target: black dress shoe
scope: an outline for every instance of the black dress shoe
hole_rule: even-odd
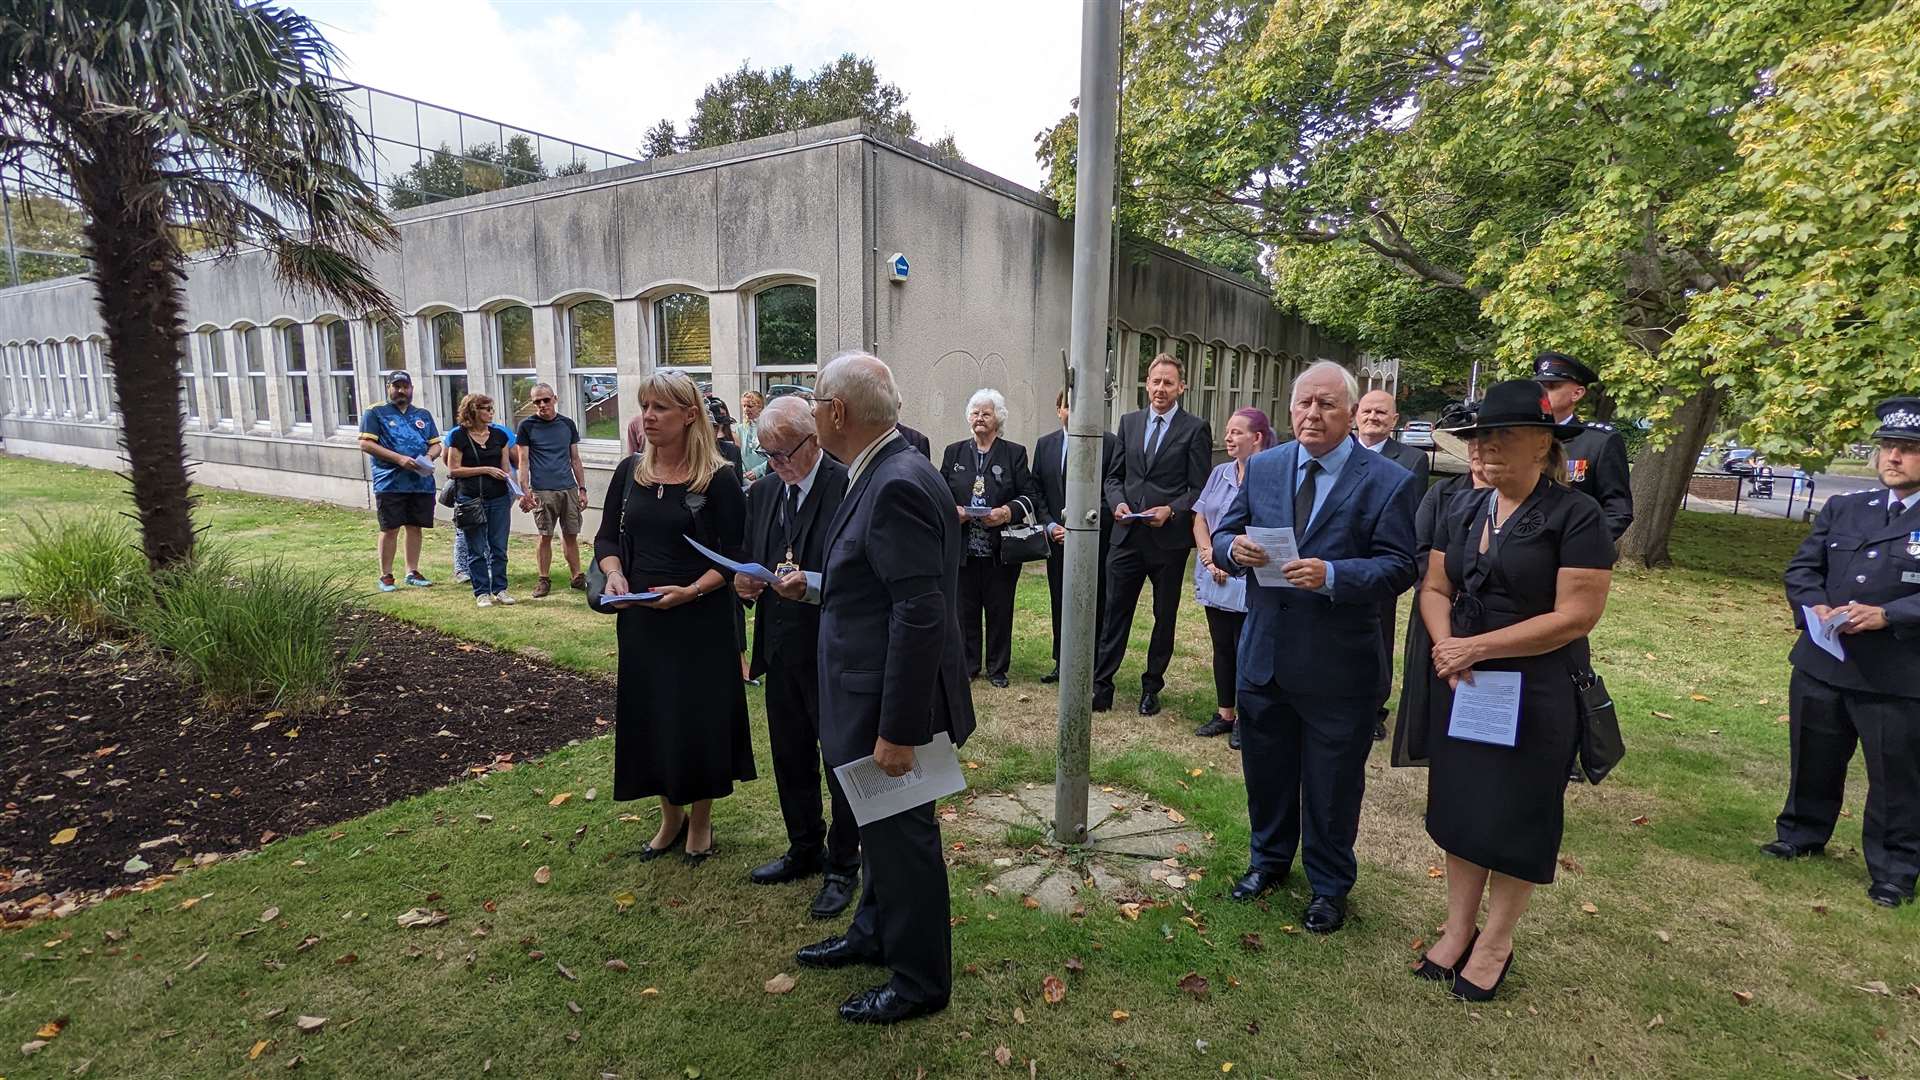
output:
[[[1154,716],[1162,710],[1157,693],[1147,691],[1142,693],[1138,707],[1139,716]]]
[[[710,833],[710,841],[707,848],[700,851],[687,851],[684,856],[686,861],[691,865],[697,867],[718,853],[717,835]]]
[[[1238,752],[1241,748],[1241,731],[1236,720],[1228,736],[1228,748]]]
[[[1760,847],[1762,853],[1784,860],[1810,856],[1824,853],[1825,844],[1813,845],[1797,844],[1789,841],[1777,839]]]
[[[845,910],[850,904],[854,895],[858,872],[826,871],[822,885],[809,908],[812,917],[820,919],[832,918]]]
[[[1209,738],[1231,733],[1235,722],[1217,713],[1216,715],[1195,729],[1193,733],[1196,737]]]
[[[1043,684],[1054,684],[1058,682],[1060,677],[1059,670],[1056,666],[1052,671],[1041,677],[1039,681]]]
[[[1877,881],[1872,883],[1867,890],[1867,895],[1870,901],[1879,906],[1890,908],[1896,908],[1914,899],[1912,893],[1903,891],[1890,882]]]
[[[1477,926],[1467,946],[1456,960],[1454,966],[1443,966],[1430,960],[1427,953],[1423,953],[1418,963],[1412,971],[1415,976],[1422,979],[1432,981],[1452,982],[1456,976],[1458,967],[1464,964],[1479,936],[1479,930]]]
[[[852,994],[838,1009],[842,1020],[857,1023],[891,1024],[939,1012],[947,1006],[948,998],[926,1001],[911,1001],[901,996],[887,984]]]
[[[1328,934],[1339,930],[1344,924],[1347,911],[1347,897],[1315,894],[1310,900],[1304,913],[1303,924],[1308,931],[1319,934]]]
[[[816,943],[800,948],[795,955],[796,962],[804,966],[819,968],[836,968],[862,964],[878,966],[881,962],[877,952],[858,949],[843,935],[835,935]]]
[[[1238,902],[1247,902],[1271,892],[1283,883],[1286,877],[1286,873],[1275,873],[1259,870],[1250,870],[1236,881],[1229,893],[1229,899]]]
[[[644,842],[641,849],[631,853],[642,863],[660,858],[684,844],[689,830],[690,820],[683,818],[682,825],[668,845],[662,848],[654,848],[650,841]]]
[[[756,884],[768,885],[784,883],[810,877],[821,872],[825,857],[817,850],[809,856],[798,856],[790,851],[750,871],[750,880]]]
[[[1455,974],[1451,992],[1454,997],[1469,1002],[1485,1002],[1493,999],[1511,968],[1514,958],[1511,951],[1492,987],[1481,987],[1467,980],[1463,974]],[[1464,971],[1465,955],[1459,967]]]
[[[1372,737],[1375,742],[1383,741],[1387,738],[1388,734],[1387,730],[1382,720],[1376,720],[1373,728]]]
[[[1111,710],[1113,698],[1111,691],[1103,694],[1097,692],[1093,695],[1090,706],[1090,712],[1107,712]]]
[[[1009,678],[1005,675],[994,675],[989,677],[989,684],[997,688],[1007,688],[1009,685]]]

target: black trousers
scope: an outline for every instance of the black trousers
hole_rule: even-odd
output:
[[[1065,553],[1062,545],[1055,544],[1051,549],[1046,564],[1051,606],[1052,644],[1052,658],[1057,669],[1060,655]],[[1098,565],[1096,599],[1096,652],[1099,637],[1104,631],[1107,608],[1108,578],[1108,532],[1103,530],[1100,537],[1100,559]]]
[[[1795,844],[1820,845],[1829,841],[1841,808],[1847,771],[1857,742],[1862,750],[1868,781],[1863,830],[1864,857],[1872,881],[1889,883],[1911,895],[1920,876],[1920,701],[1835,687],[1796,668],[1790,682],[1791,764],[1789,795],[1776,824],[1778,838]]]
[[[1237,643],[1246,618],[1245,613],[1202,605],[1206,615],[1212,648],[1212,661],[1217,707],[1223,709],[1236,707],[1237,661]]]
[[[1378,705],[1375,716],[1383,722],[1387,715],[1386,702],[1392,692],[1393,661],[1397,645],[1396,632],[1398,596],[1380,602],[1378,610],[1380,618],[1381,636],[1382,679],[1378,691]],[[1417,607],[1412,616],[1418,618]]]
[[[1239,725],[1251,831],[1250,868],[1284,876],[1289,870],[1297,849],[1314,894],[1342,896],[1352,889],[1358,868],[1354,851],[1375,707],[1371,692],[1357,697],[1291,694],[1270,683],[1261,686],[1239,685]],[[1328,672],[1329,682],[1337,682],[1338,672]]]
[[[982,642],[983,620],[985,643],[984,670],[987,675],[1005,677],[1010,664],[1012,623],[1015,594],[1021,567],[1017,564],[1005,567],[990,557],[968,556],[962,558],[959,574],[960,621],[968,678],[980,675],[983,669]]]
[[[770,748],[779,802],[789,841],[789,853],[811,859],[825,842],[828,867],[850,873],[859,867],[859,831],[839,781],[831,769],[824,770],[832,807],[831,827],[824,820],[820,788],[823,760],[819,740],[819,682],[814,660],[786,657],[774,650],[763,677]]]
[[[951,993],[950,902],[947,873],[933,802],[911,809],[860,828],[864,882],[860,905],[845,936],[854,949],[875,954],[893,972],[889,985],[902,997],[912,1001],[945,1001]]]
[[[1143,586],[1151,580],[1153,621],[1146,666],[1141,678],[1143,693],[1158,693],[1164,688],[1164,675],[1173,652],[1178,611],[1186,588],[1186,565],[1192,549],[1183,548],[1168,552],[1145,545],[1144,539],[1136,544],[1117,546],[1109,554],[1108,571],[1109,602],[1094,671],[1093,691],[1096,696],[1113,694],[1114,678],[1125,656],[1136,607]]]

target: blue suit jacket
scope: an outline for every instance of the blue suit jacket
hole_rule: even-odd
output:
[[[828,765],[835,766],[873,754],[876,735],[896,744],[918,746],[930,742],[935,731],[947,731],[955,745],[963,743],[975,725],[959,626],[958,584],[961,538],[951,493],[935,467],[904,440],[895,440],[878,450],[848,491],[826,531],[818,647],[821,746]]]
[[[1805,631],[1802,605],[1841,605],[1853,601],[1885,608],[1886,628],[1841,637],[1847,660],[1836,660],[1802,634],[1791,652],[1791,662],[1808,674],[1836,687],[1913,699],[1920,698],[1920,509],[1908,510],[1898,522],[1887,521],[1887,490],[1882,488],[1833,496],[1827,501],[1785,572],[1786,589],[1796,625]]]
[[[1301,557],[1322,559],[1333,565],[1333,595],[1248,583],[1246,620],[1238,646],[1239,681],[1255,687],[1269,683],[1322,695],[1375,697],[1384,678],[1378,605],[1411,587],[1416,578],[1414,520],[1419,497],[1412,474],[1402,466],[1355,447],[1304,536],[1292,520],[1296,469],[1302,451],[1295,441],[1252,456],[1240,494],[1214,527],[1214,563],[1232,573],[1247,573],[1229,558],[1230,543],[1249,526],[1294,527]]]

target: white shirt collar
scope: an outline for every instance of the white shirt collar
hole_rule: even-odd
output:
[[[857,454],[849,466],[848,484],[850,488],[858,479],[877,451],[891,441],[900,438],[897,428],[889,427],[883,434],[870,443]]]
[[[1377,453],[1383,452],[1386,444],[1392,436],[1384,437],[1377,443],[1371,445],[1367,444],[1364,438],[1360,438],[1356,433],[1356,439],[1362,448]]]
[[[1907,511],[1911,511],[1920,505],[1920,491],[1903,499],[1891,489],[1886,489],[1889,508],[1895,502],[1903,502]]]
[[[1180,407],[1177,399],[1172,406],[1164,413],[1160,413],[1152,409],[1150,404],[1148,408],[1151,417],[1157,417],[1166,420],[1169,424],[1174,417],[1179,411]]]
[[[804,504],[821,469],[821,462],[825,455],[823,451],[819,451],[816,455],[814,463],[805,476],[795,485],[799,490],[800,503]]]

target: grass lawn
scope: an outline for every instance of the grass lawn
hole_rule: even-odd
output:
[[[797,970],[790,953],[836,927],[805,917],[813,886],[751,887],[744,871],[784,846],[757,693],[751,693],[762,774],[715,810],[722,855],[695,871],[674,858],[640,867],[622,856],[653,831],[649,807],[550,797],[610,785],[610,739],[564,748],[534,766],[452,786],[0,940],[0,1076],[217,1077],[298,1074],[345,1077],[631,1077],[1196,1076],[1452,1076],[1891,1077],[1920,1075],[1919,908],[1872,908],[1858,842],[1865,781],[1857,765],[1830,857],[1783,864],[1758,856],[1786,783],[1789,620],[1778,574],[1805,526],[1747,517],[1683,513],[1669,573],[1621,572],[1594,645],[1625,725],[1630,755],[1606,785],[1571,791],[1561,880],[1539,891],[1519,934],[1514,972],[1496,1003],[1471,1009],[1406,970],[1443,915],[1442,859],[1421,828],[1425,777],[1374,754],[1360,835],[1361,872],[1348,929],[1325,939],[1299,933],[1301,877],[1265,911],[1223,899],[1246,857],[1244,791],[1234,753],[1188,734],[1212,709],[1204,619],[1188,606],[1162,715],[1143,720],[1129,708],[1146,634],[1141,622],[1116,711],[1095,718],[1095,780],[1144,790],[1217,836],[1188,899],[1129,918],[1103,901],[1068,919],[984,891],[995,855],[1023,859],[1032,837],[950,826],[956,975],[953,1007],[932,1019],[882,1031],[842,1025],[832,1008],[876,973]],[[370,608],[589,671],[613,668],[612,621],[588,613],[575,595],[480,612],[460,586],[375,594],[371,515],[207,490],[198,515],[212,538],[365,580]],[[982,728],[964,752],[976,792],[1051,781],[1053,735],[1044,577],[1022,579],[1011,689],[976,688]],[[112,474],[0,458],[0,548],[20,541],[20,516],[65,514],[123,499]],[[516,593],[532,586],[532,544],[516,535],[509,559]],[[394,917],[419,905],[449,913],[443,926],[403,930]],[[59,1016],[70,1022],[37,1056],[16,1049]],[[446,577],[449,533],[429,540],[428,574]],[[1048,974],[1066,979],[1066,1001],[1047,1005],[1040,988]],[[1191,970],[1212,983],[1204,1001],[1176,985]],[[791,993],[771,996],[762,985],[782,971],[798,978]],[[328,1018],[322,1031],[300,1033],[299,1015]]]

